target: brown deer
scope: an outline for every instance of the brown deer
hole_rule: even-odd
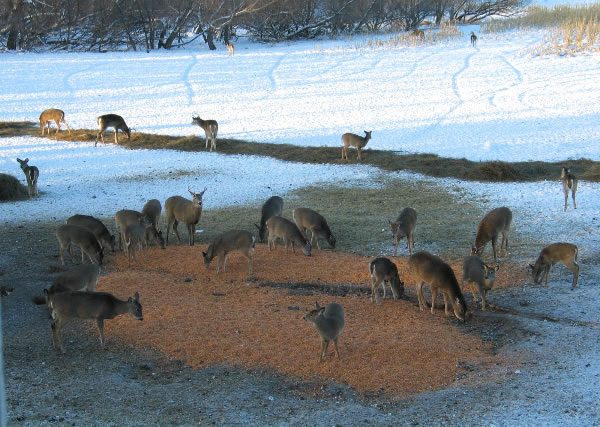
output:
[[[440,258],[427,252],[422,251],[414,254],[409,257],[408,266],[415,281],[420,310],[422,311],[427,308],[427,302],[423,294],[423,286],[426,282],[430,287],[432,300],[431,307],[431,313],[434,313],[435,302],[438,292],[441,291],[444,299],[445,311],[446,316],[449,316],[448,301],[452,304],[453,310],[456,317],[462,321],[466,321],[467,317],[467,305],[459,286],[455,275],[451,267]]]
[[[102,115],[97,118],[97,122],[99,127],[99,130],[96,137],[95,146],[97,146],[98,138],[101,137],[102,143],[105,143],[104,138],[104,133],[107,128],[114,128],[115,134],[115,144],[118,144],[118,131],[120,130],[127,135],[127,139],[130,140],[131,132],[129,128],[126,124],[124,120],[120,115],[112,114],[105,114],[107,115]]]
[[[96,292],[72,291],[50,294],[46,290],[48,297],[48,304],[51,314],[53,320],[51,325],[53,334],[53,339],[54,347],[59,350],[64,354],[65,351],[62,340],[61,331],[64,325],[72,319],[91,319],[95,320],[99,333],[101,346],[103,349],[105,344],[104,333],[104,320],[111,319],[120,315],[128,313],[138,320],[143,320],[142,309],[138,293],[124,301],[117,298],[111,294],[106,292]]]
[[[57,293],[72,291],[95,291],[101,272],[100,267],[94,264],[81,264],[73,267],[66,271],[61,273],[55,277],[45,296],[43,297],[36,296],[31,299],[37,305],[47,304],[47,296]]]
[[[125,231],[128,225],[139,224],[148,225],[147,220],[145,215],[138,211],[128,209],[124,209],[118,211],[115,215],[115,224],[117,229],[119,233],[119,249],[126,250],[123,244],[125,241]]]
[[[162,207],[160,201],[156,199],[152,199],[147,201],[144,205],[141,213],[145,216],[147,221],[158,231],[158,225],[160,217],[162,211]]]
[[[303,254],[310,257],[311,253],[312,245],[305,237],[294,223],[280,216],[272,216],[266,223],[268,234],[268,240],[269,250],[272,250],[274,243],[278,238],[282,240],[285,246],[287,254],[288,248],[288,244],[291,243],[293,253],[295,253],[295,247],[296,245],[303,248]]]
[[[397,218],[394,222],[388,221],[391,229],[395,247],[394,250],[394,256],[397,256],[397,248],[401,239],[406,236],[407,242],[407,247],[410,256],[414,250],[414,232],[417,220],[417,213],[413,208],[407,207],[402,210]]]
[[[308,231],[312,232],[310,242],[314,248],[315,241],[319,250],[321,250],[319,242],[319,239],[323,239],[327,241],[332,248],[335,248],[336,243],[336,239],[332,233],[325,218],[315,211],[308,208],[297,208],[293,210],[292,215],[293,220],[298,228],[303,234],[308,235]]]
[[[42,133],[43,137],[46,128],[48,131],[48,136],[50,133],[50,122],[54,122],[57,127],[55,135],[57,135],[60,131],[60,122],[64,123],[68,130],[69,134],[71,134],[71,130],[68,124],[65,119],[65,114],[63,110],[58,109],[50,108],[52,109],[47,109],[42,112],[39,118],[40,126]]]
[[[471,32],[470,37],[471,46],[474,47],[476,47],[477,37],[474,32]]]
[[[500,249],[501,256],[506,256],[508,252],[508,235],[512,220],[512,213],[510,209],[506,207],[501,207],[492,210],[486,214],[479,224],[474,245],[472,246],[471,255],[481,255],[488,242],[491,241],[494,255],[494,261],[497,262],[497,253],[496,246],[498,237],[501,233],[502,239]]]
[[[146,240],[146,233],[147,227],[150,228],[153,226],[148,226],[145,224],[131,224],[126,227],[124,233],[124,239],[126,252],[128,257],[129,265],[131,265],[131,260],[134,259],[135,261],[135,251],[137,250],[141,251],[143,247]]]
[[[469,256],[464,258],[463,267],[463,288],[469,288],[473,296],[474,303],[477,303],[477,298],[476,291],[478,292],[481,303],[482,311],[486,311],[486,294],[494,285],[496,274],[500,265],[490,266],[484,263],[479,256]]]
[[[383,257],[378,257],[369,262],[369,272],[371,276],[371,302],[379,303],[379,295],[377,289],[378,285],[383,286],[383,298],[386,299],[386,283],[388,281],[392,290],[393,298],[397,300],[404,292],[404,283],[400,280],[396,264],[387,258]]]
[[[235,51],[234,45],[230,42],[229,41],[226,45],[229,57],[234,55],[234,49]]]
[[[205,138],[206,148],[208,149],[209,141],[211,145],[210,151],[216,150],[216,139],[218,131],[218,123],[214,120],[203,120],[198,116],[196,117],[192,117],[192,124],[195,124],[199,126],[204,130],[205,134]]]
[[[574,208],[577,209],[575,200],[577,189],[578,180],[577,180],[576,176],[571,173],[569,168],[562,166],[560,178],[562,185],[564,196],[564,211],[568,210],[567,209],[569,192],[571,192]]]
[[[253,234],[247,231],[241,230],[232,230],[224,233],[217,237],[210,243],[206,252],[202,252],[205,266],[208,269],[212,260],[216,257],[218,258],[217,265],[217,275],[221,269],[225,273],[225,267],[228,255],[232,252],[239,251],[248,259],[248,274],[253,275],[253,256],[256,240]]]
[[[180,221],[185,223],[187,227],[189,236],[189,245],[193,246],[195,242],[195,235],[196,225],[199,221],[201,215],[203,203],[202,198],[206,188],[202,192],[198,193],[192,192],[188,186],[188,190],[192,197],[192,201],[188,200],[180,196],[173,196],[168,198],[165,202],[165,209],[167,217],[167,230],[166,243],[168,246],[169,234],[171,227],[172,227],[180,243],[182,242],[177,228]]]
[[[372,131],[364,131],[365,135],[364,137],[351,133],[347,133],[343,134],[341,139],[343,147],[342,150],[342,160],[348,160],[348,150],[350,146],[357,148],[357,159],[361,161],[361,152],[371,138]]]
[[[264,242],[266,235],[267,230],[266,225],[266,221],[270,218],[274,216],[281,216],[283,209],[283,199],[278,196],[272,196],[262,205],[261,213],[260,226],[256,224],[255,225],[259,231],[258,231],[259,242]]]
[[[103,251],[101,247],[93,233],[84,228],[74,225],[65,224],[60,226],[56,232],[56,236],[59,244],[59,255],[62,265],[64,265],[64,252],[68,250],[73,260],[72,246],[73,244],[78,246],[81,249],[82,263],[86,261],[84,255],[87,255],[91,262],[102,266],[103,255]]]
[[[39,169],[35,166],[28,166],[29,158],[22,160],[18,158],[16,159],[20,166],[26,177],[28,188],[28,193],[30,198],[35,195],[36,196],[40,195],[39,194],[38,188],[37,184],[39,176]]]
[[[335,348],[335,353],[338,359],[340,358],[338,346],[338,339],[344,327],[345,321],[343,307],[339,304],[335,303],[331,303],[324,307],[322,307],[316,302],[316,308],[307,313],[304,317],[304,320],[312,322],[315,326],[321,338],[321,349],[319,361],[322,362],[328,348],[330,341],[333,341]]]
[[[111,234],[103,223],[98,219],[92,216],[76,214],[68,218],[66,223],[70,225],[76,225],[84,228],[93,233],[103,250],[109,247],[114,254],[116,242],[115,236]]]
[[[425,33],[423,30],[419,29],[416,29],[412,31],[411,35],[417,39],[422,40],[426,39],[425,38]]]
[[[578,281],[579,272],[580,268],[577,262],[578,250],[576,245],[568,243],[553,243],[542,249],[534,265],[528,264],[532,271],[533,278],[535,283],[539,284],[544,280],[546,288],[548,285],[548,278],[551,267],[557,262],[561,262],[569,269],[573,272],[572,290],[576,288]]]

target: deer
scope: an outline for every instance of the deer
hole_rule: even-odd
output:
[[[497,252],[496,247],[498,235],[502,234],[502,239],[500,247],[501,256],[506,256],[508,252],[508,235],[512,220],[512,213],[510,209],[506,207],[501,207],[492,210],[486,214],[480,222],[478,226],[475,242],[472,246],[471,251],[471,255],[481,255],[488,242],[491,241],[493,250],[494,260],[497,263]]]
[[[426,39],[425,38],[425,34],[423,30],[419,29],[416,29],[412,31],[411,35],[416,38],[422,40]]]
[[[463,276],[462,280],[463,284],[463,288],[470,288],[473,297],[474,303],[477,303],[476,289],[481,301],[481,305],[482,311],[485,311],[487,302],[486,297],[487,292],[493,288],[496,277],[496,273],[499,269],[499,265],[491,266],[484,263],[479,256],[469,256],[464,258],[463,267]]]
[[[312,245],[305,237],[294,223],[280,216],[274,216],[268,219],[266,223],[268,234],[268,242],[269,250],[271,251],[275,241],[279,238],[283,240],[287,254],[288,248],[288,244],[291,243],[293,253],[295,253],[295,244],[303,248],[303,254],[310,257],[311,253]]]
[[[351,133],[344,133],[341,139],[343,147],[342,150],[342,160],[348,160],[348,148],[351,146],[357,148],[357,159],[360,160],[362,159],[361,155],[361,151],[366,145],[371,138],[372,131],[364,131],[365,135],[364,137]]]
[[[199,126],[204,130],[205,134],[205,138],[206,148],[208,149],[209,141],[211,145],[210,148],[211,153],[214,149],[216,152],[216,139],[218,131],[218,123],[214,120],[203,120],[198,116],[196,117],[192,117],[192,124],[195,124]]]
[[[66,223],[70,225],[76,225],[84,228],[93,233],[103,250],[107,248],[111,249],[112,253],[115,253],[115,249],[116,241],[115,236],[111,234],[103,223],[98,219],[92,216],[76,214],[67,219]]]
[[[131,264],[132,257],[135,261],[135,249],[142,251],[146,237],[146,232],[147,228],[152,228],[152,226],[146,226],[145,224],[136,223],[127,225],[123,234],[124,234],[125,249],[128,257],[129,267]]]
[[[397,250],[400,240],[405,236],[407,240],[407,247],[410,256],[414,250],[414,231],[416,226],[417,216],[415,209],[408,207],[402,210],[397,218],[394,222],[388,220],[394,242],[394,256],[397,256]]]
[[[54,122],[57,127],[55,135],[56,138],[61,129],[60,124],[61,122],[64,123],[68,130],[69,134],[71,134],[71,130],[68,124],[65,119],[65,114],[63,110],[58,109],[50,108],[52,109],[47,109],[42,112],[39,118],[40,126],[42,132],[41,134],[43,137],[46,129],[48,130],[48,135],[50,135],[50,122]]]
[[[173,196],[168,198],[165,202],[165,209],[167,217],[167,231],[166,244],[168,244],[170,228],[172,227],[178,239],[181,244],[180,236],[177,228],[180,221],[185,223],[187,227],[189,236],[189,245],[193,246],[195,242],[195,235],[196,225],[199,221],[201,215],[203,203],[202,197],[206,190],[206,188],[201,192],[198,193],[192,192],[188,185],[188,191],[192,197],[191,201],[179,196]]]
[[[142,213],[138,211],[128,209],[124,209],[118,211],[115,215],[115,223],[116,227],[119,232],[119,249],[126,251],[126,249],[123,245],[123,242],[125,242],[125,231],[127,226],[135,224],[141,224],[146,225],[148,224],[146,216]]]
[[[127,139],[130,140],[131,134],[130,128],[126,124],[124,120],[120,115],[114,114],[107,114],[98,116],[97,121],[99,128],[94,146],[97,146],[99,136],[104,144],[104,133],[106,129],[111,127],[114,128],[115,144],[118,144],[118,131],[120,130],[127,135]]]
[[[322,307],[317,302],[314,309],[310,311],[304,316],[304,320],[313,323],[317,330],[321,338],[321,348],[319,362],[322,362],[328,348],[330,341],[333,341],[335,348],[335,353],[338,359],[340,358],[338,346],[338,339],[344,327],[345,322],[344,309],[340,304],[334,302]]]
[[[256,224],[255,225],[258,230],[258,234],[259,242],[264,242],[267,233],[266,222],[268,219],[274,216],[281,216],[283,211],[283,199],[278,196],[272,196],[262,205],[261,213],[260,226]]]
[[[158,231],[158,225],[160,217],[162,211],[162,207],[160,201],[156,199],[152,199],[147,201],[144,205],[141,213],[145,216],[147,221]]]
[[[256,239],[252,233],[244,230],[232,230],[224,233],[217,237],[210,243],[206,252],[202,252],[205,266],[208,269],[212,260],[216,257],[218,258],[216,274],[219,274],[220,270],[225,271],[225,267],[228,255],[232,252],[239,251],[248,259],[248,274],[253,275],[253,255],[256,243]]]
[[[420,251],[410,256],[408,262],[409,269],[416,283],[416,287],[420,311],[422,311],[427,308],[427,302],[423,294],[423,285],[427,283],[431,290],[431,313],[434,314],[435,302],[438,292],[442,293],[444,300],[445,316],[449,317],[448,302],[452,304],[455,317],[464,322],[469,318],[467,311],[467,305],[457,281],[456,277],[451,267],[440,258],[425,251]]]
[[[369,262],[369,271],[371,278],[371,302],[379,303],[379,295],[377,291],[378,284],[383,288],[383,298],[386,299],[386,282],[388,282],[392,290],[393,298],[397,300],[404,292],[404,283],[400,280],[396,264],[387,258],[383,257],[378,257]]]
[[[470,35],[470,39],[471,45],[472,47],[476,47],[477,37],[473,31],[472,31]]]
[[[75,244],[81,249],[82,263],[85,263],[85,255],[87,255],[91,262],[102,266],[103,256],[103,250],[93,233],[82,227],[75,225],[66,224],[59,226],[56,232],[56,236],[59,244],[59,255],[62,265],[65,265],[64,258],[64,253],[67,249],[71,255],[73,260],[72,245]]]
[[[539,284],[544,280],[546,288],[548,285],[548,278],[551,267],[558,262],[563,263],[567,268],[573,272],[572,290],[576,288],[578,281],[579,272],[580,268],[577,262],[578,248],[575,244],[560,242],[551,244],[542,249],[534,265],[528,264],[532,271],[532,275],[535,283]]]
[[[33,196],[38,196],[39,194],[38,188],[37,184],[39,176],[39,169],[35,166],[28,166],[29,158],[22,160],[18,158],[16,159],[20,166],[26,177],[28,188],[28,194],[30,198]]]
[[[226,43],[227,51],[229,56],[233,56],[234,54],[234,50],[235,50],[234,46],[231,42],[227,42],[229,43]]]
[[[309,230],[311,234],[310,244],[314,247],[315,241],[319,250],[321,250],[319,242],[319,239],[323,239],[327,241],[331,248],[335,248],[336,243],[336,239],[332,233],[325,218],[317,212],[308,208],[297,208],[292,211],[292,217],[294,222],[300,231],[307,236]]]
[[[100,267],[94,264],[82,264],[73,267],[66,271],[61,273],[54,278],[51,285],[47,290],[44,297],[34,296],[32,299],[33,303],[37,305],[47,304],[48,296],[58,293],[72,291],[85,291],[92,292],[96,289],[99,279],[101,271]]]
[[[567,209],[569,192],[571,192],[574,208],[577,210],[575,196],[576,198],[577,187],[578,181],[575,175],[573,175],[568,167],[561,167],[561,173],[560,178],[562,185],[564,196],[564,211],[568,210]]]
[[[105,344],[104,333],[104,320],[112,319],[122,314],[130,314],[137,320],[143,321],[142,307],[138,293],[124,301],[117,298],[112,294],[105,292],[71,291],[51,294],[46,290],[52,321],[51,326],[52,330],[54,347],[62,353],[66,353],[62,340],[61,331],[65,324],[73,319],[86,319],[95,320],[99,332],[101,349],[104,349]]]

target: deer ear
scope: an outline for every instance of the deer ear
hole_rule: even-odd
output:
[[[207,253],[206,252],[202,252],[204,258],[205,257],[206,259]]]
[[[535,269],[533,268],[535,267],[531,264],[528,265],[531,270]]]
[[[140,297],[138,292],[137,291],[134,295],[134,300],[139,302],[140,301]]]
[[[26,163],[29,161],[29,158],[27,158],[22,161]]]

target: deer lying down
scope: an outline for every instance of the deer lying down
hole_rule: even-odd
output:
[[[295,247],[296,245],[303,248],[303,254],[310,257],[312,247],[311,243],[307,240],[294,223],[280,216],[272,216],[266,223],[268,234],[268,240],[269,250],[272,250],[274,243],[278,238],[283,240],[287,253],[289,243],[291,243],[293,253],[295,253]]]
[[[578,249],[576,245],[568,243],[554,243],[543,248],[534,265],[528,264],[532,271],[533,278],[535,283],[539,284],[544,280],[546,288],[548,285],[548,278],[551,267],[557,262],[561,262],[569,269],[573,272],[572,290],[576,288],[578,281],[579,269],[579,264],[577,263]]]
[[[55,277],[50,288],[47,289],[46,295],[52,295],[58,293],[72,291],[87,291],[91,292],[95,290],[99,279],[101,270],[100,267],[94,264],[81,264],[73,267],[66,271],[61,273]],[[47,304],[47,296],[42,297],[36,296],[31,299],[37,305]]]
[[[292,217],[299,230],[303,233],[311,232],[310,244],[314,247],[315,243],[320,251],[319,239],[323,239],[327,241],[332,248],[335,248],[336,240],[329,227],[325,218],[317,212],[308,208],[295,208],[292,213]]]
[[[386,282],[389,282],[392,290],[393,298],[398,299],[404,292],[404,283],[400,280],[396,264],[384,257],[377,257],[369,263],[369,272],[371,276],[371,302],[374,302],[379,303],[379,296],[377,290],[378,285],[383,286],[383,298],[386,299]]]
[[[264,242],[267,233],[266,222],[268,219],[274,216],[281,216],[283,211],[283,199],[278,196],[272,196],[262,205],[261,213],[260,226],[256,224],[255,225],[259,231],[259,242]]]
[[[102,264],[103,256],[103,251],[93,233],[84,228],[74,225],[65,224],[67,225],[61,225],[56,232],[56,236],[59,244],[59,255],[62,265],[64,265],[64,253],[67,249],[73,259],[72,244],[76,245],[80,248],[82,257],[82,263],[85,262],[85,255],[87,255],[91,262],[100,265]]]
[[[473,296],[473,301],[477,303],[476,288],[481,302],[482,311],[485,311],[487,302],[486,297],[487,292],[493,288],[496,276],[496,272],[500,267],[497,265],[493,267],[484,263],[479,256],[470,256],[465,258],[463,264],[463,288],[469,288]]]
[[[328,347],[330,341],[334,342],[336,357],[340,358],[338,346],[338,339],[344,327],[345,321],[343,307],[339,304],[335,303],[331,303],[324,307],[322,307],[316,302],[316,308],[305,315],[304,320],[312,322],[315,326],[321,338],[321,349],[319,361],[322,362]]]
[[[217,275],[222,268],[223,273],[225,270],[225,266],[229,253],[236,251],[240,251],[248,259],[248,274],[253,275],[253,256],[256,240],[254,236],[250,232],[242,230],[233,230],[224,233],[214,239],[208,247],[207,252],[202,252],[205,266],[208,269],[211,262],[216,256],[218,258],[217,267]]]

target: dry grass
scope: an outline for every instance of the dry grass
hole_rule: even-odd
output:
[[[0,173],[0,201],[11,201],[23,199],[28,196],[28,192],[27,187],[23,186],[16,177],[4,173]]]
[[[355,46],[358,48],[366,47],[373,48],[403,47],[416,46],[427,44],[435,44],[453,38],[458,37],[462,34],[460,30],[454,23],[442,23],[439,28],[435,29],[423,30],[423,37],[414,31],[400,32],[387,39],[381,40],[370,40],[364,44]]]

